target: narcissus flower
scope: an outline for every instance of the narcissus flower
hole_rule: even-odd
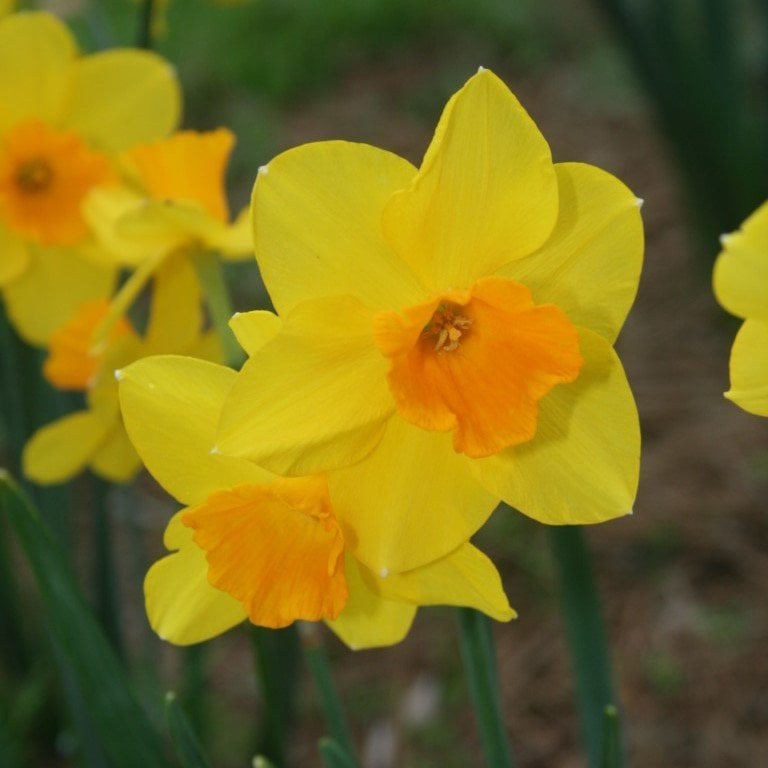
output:
[[[734,341],[730,359],[730,388],[724,395],[749,413],[768,417],[768,201],[746,220],[737,232],[722,236],[723,249],[715,263],[713,281],[715,295],[722,306],[733,314],[745,319]]]
[[[125,433],[119,409],[117,385],[113,373],[118,368],[147,355],[168,352],[186,353],[217,360],[222,356],[216,335],[201,332],[203,321],[199,291],[194,273],[188,264],[170,263],[156,274],[147,331],[142,338],[125,318],[112,326],[109,336],[96,346],[93,342],[93,334],[109,309],[106,299],[85,303],[72,318],[51,336],[49,354],[44,366],[44,375],[56,388],[85,392],[86,409],[68,415],[39,429],[27,443],[23,455],[23,471],[33,481],[43,484],[64,482],[87,467],[106,479],[119,482],[130,480],[140,468],[140,462]]]
[[[165,533],[165,545],[174,552],[153,565],[145,580],[146,607],[151,624],[161,637],[177,644],[195,643],[221,633],[247,618],[258,626],[283,627],[297,620],[324,621],[353,649],[398,643],[406,635],[418,606],[441,603],[473,606],[502,621],[513,617],[493,563],[467,541],[442,558],[406,573],[383,578],[358,561],[344,532],[343,508],[337,508],[324,476],[280,478],[246,460],[210,453],[222,402],[236,375],[231,369],[188,358],[167,356],[138,361],[119,372],[121,406],[128,434],[148,469],[167,491],[188,507],[173,517]],[[354,482],[346,496],[354,495]]]
[[[85,213],[103,244],[122,258],[123,264],[136,265],[157,254],[167,254],[185,249],[213,250],[230,259],[244,258],[252,253],[252,238],[246,208],[231,225],[225,186],[225,171],[236,138],[227,128],[206,132],[180,131],[167,138],[135,146],[125,156],[125,171],[132,184],[94,189],[86,203]]]
[[[111,316],[117,317],[132,301],[155,270],[171,255],[191,258],[203,253],[216,253],[228,260],[243,259],[254,252],[247,208],[231,224],[225,185],[225,170],[235,139],[229,130],[220,128],[209,132],[180,131],[167,138],[136,146],[124,155],[124,172],[130,183],[95,188],[89,195],[84,205],[84,213],[101,245],[121,263],[137,269],[113,302]]]
[[[89,230],[81,212],[81,203],[92,187],[112,181],[116,173],[111,156],[135,143],[163,136],[175,127],[180,109],[179,88],[171,68],[158,55],[124,48],[80,57],[73,37],[62,22],[47,13],[15,13],[0,20],[0,234],[0,287],[10,316],[22,337],[35,344],[45,344],[50,334],[85,301],[110,295],[116,270],[89,242]]]
[[[630,512],[636,490],[639,464],[639,432],[636,408],[621,365],[612,347],[636,294],[644,241],[638,199],[615,177],[590,165],[552,162],[549,147],[531,119],[499,78],[483,69],[450,99],[419,170],[393,154],[369,146],[338,141],[309,144],[285,152],[261,169],[253,192],[252,213],[257,262],[283,325],[276,337],[251,357],[237,377],[223,409],[216,447],[221,453],[249,459],[281,475],[299,475],[334,470],[328,481],[335,504],[355,497],[346,520],[357,558],[375,572],[398,573],[440,558],[468,539],[491,513],[482,494],[488,494],[547,524],[593,523]],[[251,321],[247,315],[238,319],[241,337]]]

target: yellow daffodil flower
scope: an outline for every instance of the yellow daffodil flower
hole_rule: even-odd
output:
[[[180,131],[167,138],[136,146],[123,157],[126,175],[132,183],[100,187],[91,191],[85,203],[84,213],[101,245],[122,264],[137,268],[114,299],[109,317],[115,319],[125,311],[153,273],[171,254],[193,257],[202,253],[216,253],[229,260],[246,258],[254,252],[247,208],[230,224],[224,173],[235,139],[229,130],[221,128],[209,132]],[[108,319],[104,326],[105,331],[111,325]]]
[[[253,253],[247,208],[230,224],[225,185],[226,166],[236,138],[227,128],[205,132],[180,131],[167,138],[135,146],[125,156],[126,171],[133,184],[94,189],[86,202],[85,214],[103,245],[117,255],[123,264],[136,267],[148,258],[183,250],[211,250],[221,253],[224,258],[241,259]]]
[[[328,485],[355,557],[375,573],[401,573],[446,556],[483,525],[498,498],[545,524],[590,524],[630,512],[637,488],[640,444],[637,410],[621,364],[612,347],[637,292],[644,237],[637,198],[615,177],[591,165],[552,162],[549,147],[528,114],[497,76],[483,69],[449,100],[419,170],[399,157],[367,145],[337,141],[309,144],[284,152],[260,170],[253,192],[252,214],[257,262],[281,321],[256,313],[235,318],[236,331],[246,349],[270,323],[282,322],[277,336],[253,354],[235,381],[222,411],[216,450],[225,455],[249,459],[278,474],[295,476],[330,471]]]
[[[355,558],[325,476],[280,478],[244,459],[211,453],[221,406],[236,375],[231,369],[184,357],[167,356],[141,360],[119,371],[121,405],[126,429],[142,460],[160,484],[187,507],[173,517],[165,533],[165,545],[173,552],[153,565],[145,580],[146,607],[152,628],[163,638],[179,645],[204,641],[247,619],[260,626],[283,627],[297,620],[326,621],[333,631],[353,649],[397,643],[406,635],[419,605],[452,604],[472,606],[502,621],[513,617],[494,565],[478,549],[465,542],[441,558],[413,570],[386,578],[373,572]],[[354,479],[347,493],[354,495]],[[341,488],[348,480],[334,484]]]
[[[730,359],[730,388],[724,395],[749,413],[768,417],[768,202],[766,202],[744,222],[739,230],[722,238],[723,249],[716,260],[713,276],[714,292],[721,305],[734,315],[745,319],[734,341]]]
[[[58,483],[69,479],[87,467],[106,479],[118,482],[130,481],[140,467],[140,462],[125,433],[119,409],[117,384],[112,373],[118,368],[147,355],[169,352],[188,353],[211,359],[221,359],[220,349],[215,335],[201,332],[203,320],[199,290],[194,272],[188,264],[169,263],[156,275],[147,330],[143,339],[125,318],[113,325],[108,337],[95,347],[91,337],[108,310],[108,302],[104,299],[88,302],[64,325],[52,334],[48,357],[44,365],[44,374],[50,383],[60,389],[82,391],[86,398],[86,408],[66,416],[39,429],[28,442],[23,453],[23,470],[29,478],[40,484]]]
[[[15,13],[0,19],[0,251],[0,287],[9,315],[21,335],[31,343],[45,344],[53,330],[62,324],[84,302],[110,295],[116,270],[90,244],[88,227],[81,213],[81,204],[90,189],[115,178],[112,156],[138,142],[163,136],[176,126],[180,108],[179,88],[171,67],[156,55],[140,50],[118,49],[80,57],[73,37],[64,24],[47,13]]]

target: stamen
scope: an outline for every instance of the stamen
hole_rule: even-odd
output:
[[[435,338],[434,350],[448,352],[456,350],[460,345],[462,336],[472,325],[472,319],[460,313],[461,307],[452,303],[442,302],[438,306],[429,322],[422,331],[421,338]]]

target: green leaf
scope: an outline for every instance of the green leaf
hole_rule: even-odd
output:
[[[324,767],[327,768],[355,768],[356,762],[344,749],[337,741],[330,737],[324,737],[319,740],[318,747]]]
[[[0,505],[4,510],[28,560],[41,594],[46,619],[52,635],[57,663],[68,686],[74,686],[87,711],[88,718],[106,754],[115,768],[168,768],[169,763],[165,760],[161,738],[148,719],[131,689],[125,673],[80,592],[61,549],[29,500],[7,473],[0,469]]]
[[[187,718],[174,692],[168,692],[165,699],[166,715],[171,736],[178,756],[183,768],[210,768],[209,762],[205,756],[202,747]]]

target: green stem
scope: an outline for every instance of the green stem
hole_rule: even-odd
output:
[[[611,737],[609,732],[618,731],[618,718],[607,733],[606,707],[616,705],[607,640],[601,613],[600,599],[592,570],[590,557],[582,529],[577,526],[552,526],[547,529],[559,577],[562,605],[571,657],[576,679],[577,698],[590,768],[600,768],[606,747],[606,739]],[[624,764],[621,754],[615,768]],[[620,733],[616,738],[621,742]]]
[[[491,768],[512,768],[513,762],[502,711],[497,668],[490,621],[487,616],[473,609],[467,608],[458,608],[457,612],[462,656],[487,765]]]
[[[206,668],[207,648],[203,643],[184,648],[183,659],[183,670],[182,697],[192,727],[201,740],[205,741],[207,734],[207,699],[204,692],[206,677]]]
[[[142,48],[147,50],[151,50],[153,46],[153,37],[152,33],[154,9],[154,0],[144,0],[141,7],[141,13],[139,23],[139,30],[137,38],[137,47]]]
[[[274,630],[253,626],[254,652],[262,697],[262,719],[256,753],[262,755],[279,766],[285,766],[286,760],[287,737],[294,721],[298,661],[300,651],[297,629],[292,625],[284,629]]]
[[[346,755],[346,762],[355,767],[359,766],[354,747],[342,705],[333,681],[329,664],[323,647],[321,638],[316,626],[309,623],[302,623],[299,628],[306,659],[311,671],[318,694],[328,730],[333,740]]]
[[[213,325],[219,335],[226,363],[235,368],[239,367],[244,358],[244,354],[228,324],[233,313],[229,293],[224,276],[221,261],[214,254],[206,252],[199,252],[193,256],[193,261],[205,298]]]

